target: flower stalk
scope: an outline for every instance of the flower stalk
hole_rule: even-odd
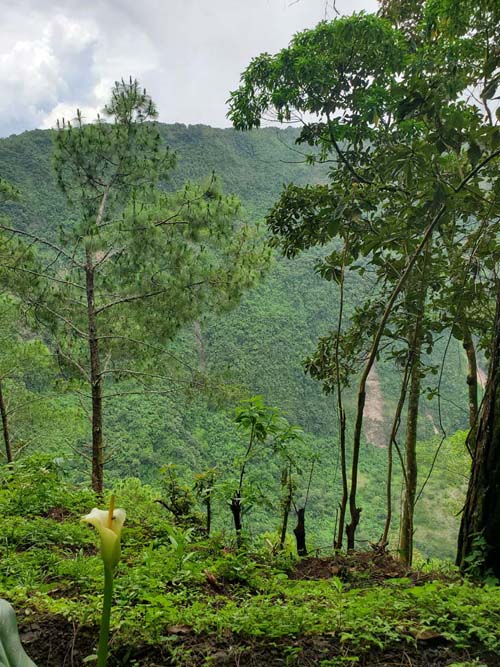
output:
[[[114,580],[113,570],[105,565],[104,568],[104,595],[99,638],[98,653],[97,667],[106,667],[108,652],[109,636],[112,600]]]

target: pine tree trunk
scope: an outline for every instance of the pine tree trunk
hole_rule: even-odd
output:
[[[495,577],[500,578],[500,290],[497,294],[497,302],[491,360],[484,398],[474,434],[474,440],[470,441],[473,457],[472,470],[459,535],[457,557],[457,563],[463,571],[467,569],[468,563],[467,558],[475,552],[480,553],[477,548],[477,540],[484,540],[484,547],[482,557],[476,565],[484,574],[490,571]]]
[[[478,392],[477,369],[477,363],[475,349],[470,330],[466,325],[464,330],[463,341],[463,347],[466,353],[468,364],[467,382],[468,390],[469,420],[470,429],[474,429],[477,421],[478,407]]]
[[[2,388],[2,380],[0,380],[0,412],[2,423],[2,429],[4,441],[6,457],[7,463],[11,464],[13,459],[12,455],[12,451],[9,428],[7,411],[6,407],[3,393]]]
[[[86,259],[86,287],[90,366],[90,373],[92,405],[92,489],[101,497],[103,493],[104,473],[104,457],[102,423],[102,380],[100,359],[99,342],[97,330],[97,318],[95,304],[94,281],[95,272],[91,251],[87,248]]]

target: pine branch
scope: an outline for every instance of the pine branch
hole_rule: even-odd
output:
[[[74,287],[83,291],[86,289],[83,285],[69,281],[57,278],[54,276],[49,275],[32,270],[10,265],[2,265],[3,268],[14,271],[18,271],[23,273],[27,273],[34,276],[43,278],[47,280],[68,286]]]
[[[0,230],[15,234],[21,236],[25,236],[31,239],[35,242],[45,245],[51,248],[61,255],[65,257],[74,265],[80,268],[83,268],[83,265],[75,260],[72,256],[67,253],[61,248],[46,239],[37,236],[23,230],[18,229],[9,227],[5,225],[0,224]]]

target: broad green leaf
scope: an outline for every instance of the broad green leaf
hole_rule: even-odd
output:
[[[335,237],[337,234],[339,230],[340,226],[340,221],[337,219],[333,219],[329,222],[328,227],[328,233],[331,238]]]
[[[500,129],[495,127],[492,133],[492,146],[493,150],[496,150],[500,145]]]
[[[15,613],[13,607],[6,601],[0,598],[0,667],[36,667],[32,660],[28,657],[23,648],[20,641]]]
[[[479,160],[481,156],[482,152],[480,147],[475,141],[471,141],[469,146],[468,153],[469,159],[472,165],[475,166]]]

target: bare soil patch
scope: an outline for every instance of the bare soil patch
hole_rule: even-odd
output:
[[[422,583],[439,578],[443,580],[444,576],[433,573],[426,573],[406,567],[402,562],[394,558],[390,553],[384,551],[370,550],[372,551],[340,553],[330,557],[310,557],[302,559],[296,566],[290,575],[290,579],[315,580],[339,577],[343,582],[369,586],[378,585],[387,580],[398,578],[407,578],[414,584]]]

